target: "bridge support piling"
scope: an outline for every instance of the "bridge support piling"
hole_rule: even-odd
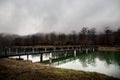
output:
[[[76,50],[74,50],[74,57],[76,57]]]
[[[32,52],[34,53],[34,48],[32,48]]]
[[[29,60],[29,55],[27,53],[27,60]]]
[[[66,50],[65,55],[66,58],[68,52]]]
[[[16,55],[18,53],[18,49],[16,47]]]
[[[88,53],[88,49],[86,49],[86,53]]]
[[[93,49],[93,53],[95,51],[94,47]]]
[[[61,48],[61,51],[63,51],[63,48]]]
[[[55,52],[56,50],[56,48],[52,48],[54,49]]]
[[[47,50],[47,48],[45,48],[45,53]]]
[[[79,49],[79,52],[81,52],[81,49]]]
[[[67,47],[67,50],[69,50],[69,47]]]
[[[21,57],[19,54],[19,59],[20,61]]]
[[[50,63],[52,63],[52,53],[50,53],[49,60]]]
[[[26,55],[26,48],[24,48],[24,52]]]
[[[44,61],[43,60],[43,53],[40,53],[40,62]]]
[[[74,47],[72,47],[72,50],[74,50]]]
[[[5,53],[4,51],[5,55],[6,57],[7,55],[7,51],[5,47]]]
[[[10,47],[8,53],[11,53],[11,49]]]

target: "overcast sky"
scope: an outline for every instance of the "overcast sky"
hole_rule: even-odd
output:
[[[104,27],[109,26],[115,26],[111,28],[114,29],[115,29],[119,27],[120,25],[120,0],[0,0],[0,33],[4,32],[5,33],[13,33],[23,35],[31,34],[39,32],[41,33],[42,32],[46,33],[51,32],[61,32],[68,33],[72,31],[76,31],[78,32],[80,31],[82,27],[90,27],[88,28],[94,27],[98,30],[96,31],[102,30]]]

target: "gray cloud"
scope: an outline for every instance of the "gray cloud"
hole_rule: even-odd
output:
[[[51,31],[59,32],[63,32],[68,33],[74,30],[78,32],[80,31],[81,27],[85,26],[86,27],[95,27],[98,29],[96,30],[101,30],[106,26],[110,25],[112,26],[116,26],[112,29],[118,28],[120,24],[120,9],[119,11],[120,5],[120,0],[0,0],[0,32],[14,33],[23,35],[28,34],[30,34],[40,32],[53,32]]]

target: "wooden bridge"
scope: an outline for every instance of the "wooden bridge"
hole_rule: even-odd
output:
[[[42,57],[43,53],[50,53],[50,57],[52,57],[52,53],[55,52],[67,51],[65,52],[69,51],[73,51],[73,54],[76,55],[76,51],[78,51],[82,52],[83,51],[87,53],[90,51],[95,52],[93,51],[97,50],[98,46],[94,45],[75,45],[73,46],[21,46],[7,47],[3,47],[5,48],[1,47],[0,50],[0,57],[3,58],[1,57],[6,57],[19,56],[20,59],[20,56],[25,55],[27,55],[27,59],[29,59],[29,55],[36,54],[40,54],[41,56],[40,57],[40,61],[42,61]]]

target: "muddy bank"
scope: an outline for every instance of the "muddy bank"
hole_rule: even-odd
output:
[[[30,61],[17,60],[13,59],[3,58],[5,59],[0,59],[0,79],[3,80],[119,80],[102,74],[100,74],[93,72],[94,73],[88,72],[78,71],[74,70],[66,69],[55,68],[50,66],[46,66],[42,64],[38,63],[33,63]]]

